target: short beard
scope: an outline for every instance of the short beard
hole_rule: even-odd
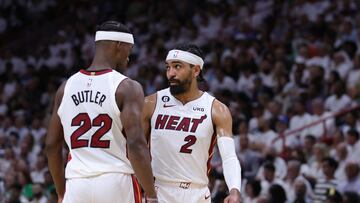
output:
[[[171,94],[173,95],[177,95],[182,94],[186,92],[190,89],[191,81],[192,80],[187,80],[180,82],[176,85],[169,85]]]

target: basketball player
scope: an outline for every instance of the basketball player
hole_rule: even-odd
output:
[[[53,178],[59,198],[59,202],[72,203],[136,203],[141,202],[141,193],[136,178],[138,178],[145,191],[150,202],[157,202],[149,154],[141,123],[141,115],[144,99],[142,88],[138,83],[117,72],[118,68],[126,67],[129,55],[134,43],[133,37],[126,25],[113,21],[108,21],[98,27],[95,38],[95,56],[88,70],[81,70],[73,75],[58,89],[46,140],[46,150],[49,164],[49,168]],[[63,140],[65,140],[70,152],[65,172],[62,156]]]
[[[166,73],[170,87],[145,98],[145,106],[143,116],[143,124],[146,136],[150,141],[152,163],[159,202],[166,203],[211,203],[211,195],[207,186],[213,147],[217,143],[222,159],[225,180],[231,194],[225,199],[225,203],[236,203],[240,201],[241,170],[239,162],[235,154],[234,142],[232,136],[232,118],[226,106],[207,93],[199,90],[197,78],[202,78],[201,72],[204,64],[201,51],[196,45],[182,45],[169,52],[166,59]]]

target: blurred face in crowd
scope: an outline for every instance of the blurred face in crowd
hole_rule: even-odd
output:
[[[170,89],[170,92],[174,95],[176,95],[188,92],[194,79],[199,75],[200,71],[200,67],[198,66],[190,67],[192,66],[188,63],[178,60],[170,60],[166,62],[166,73]]]
[[[273,181],[275,176],[275,172],[271,170],[264,168],[263,173],[265,180],[266,180],[270,182],[271,182]]]
[[[322,115],[324,111],[324,107],[323,103],[319,100],[314,100],[312,103],[312,109],[314,114],[317,115]]]
[[[263,60],[260,65],[260,68],[263,73],[268,74],[271,72],[271,65],[269,61],[267,60]]]
[[[305,112],[305,108],[303,104],[300,102],[296,102],[294,105],[294,109],[296,113],[301,115]]]
[[[294,161],[292,161],[288,163],[287,172],[287,177],[292,180],[293,180],[297,177],[298,177],[300,170],[300,164]]]
[[[336,150],[336,154],[340,161],[341,160],[345,160],[347,156],[347,147],[345,143],[341,143],[337,145]]]
[[[239,125],[238,131],[239,135],[245,134],[243,135],[247,134],[248,130],[248,126],[246,122],[247,121],[242,121]]]
[[[335,82],[337,83],[333,84],[332,89],[333,94],[338,95],[336,96],[341,96],[343,93],[344,92],[342,83],[340,82]]]
[[[304,147],[305,151],[309,151],[311,152],[315,143],[315,142],[312,138],[306,137],[305,136],[304,143]]]
[[[323,146],[319,144],[316,144],[313,149],[313,151],[316,161],[320,162],[325,156],[325,150]]]
[[[351,134],[348,134],[348,136],[346,136],[347,140],[347,143],[351,145],[355,145],[357,142],[358,141],[355,135]]]
[[[240,140],[239,138],[240,142],[240,149],[244,149],[248,148],[248,145],[249,141],[247,136],[245,135],[240,135]]]
[[[359,174],[359,165],[356,163],[348,163],[345,168],[345,172],[348,180],[352,180],[358,176]]]
[[[335,169],[331,167],[327,161],[324,161],[322,164],[322,166],[323,172],[326,177],[332,177],[334,175]]]

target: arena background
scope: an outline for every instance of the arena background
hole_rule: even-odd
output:
[[[57,88],[65,78],[89,65],[94,52],[94,38],[95,26],[106,20],[117,20],[128,24],[135,36],[135,46],[131,55],[129,67],[125,74],[142,83],[146,96],[166,86],[164,61],[167,51],[179,43],[194,43],[202,48],[206,54],[204,73],[207,82],[200,86],[229,106],[234,120],[233,129],[238,157],[242,165],[243,188],[242,195],[245,202],[359,202],[360,188],[360,145],[359,136],[360,124],[358,107],[360,92],[360,0],[254,0],[250,1],[238,0],[147,1],[143,0],[123,1],[77,0],[0,0],[0,202],[57,202],[56,196],[44,153],[44,139],[54,96]],[[212,162],[213,169],[210,175],[210,185],[213,203],[222,202],[227,190],[222,175],[221,161],[216,150]]]

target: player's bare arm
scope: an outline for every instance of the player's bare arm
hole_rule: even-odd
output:
[[[152,115],[154,112],[156,105],[157,96],[156,93],[145,97],[144,107],[143,109],[142,122],[144,130],[144,133],[147,141],[149,144],[151,129],[151,119]]]
[[[62,99],[66,82],[64,82],[57,91],[53,108],[51,119],[48,127],[46,139],[45,149],[48,160],[48,164],[50,172],[53,178],[57,193],[60,201],[61,201],[64,195],[65,189],[65,181],[64,166],[64,162],[62,154],[64,139],[63,128],[61,124],[60,118],[57,113],[60,104]]]
[[[226,203],[239,203],[240,201],[241,172],[240,165],[235,153],[235,148],[233,139],[232,126],[232,117],[228,108],[224,104],[217,100],[214,100],[212,111],[212,116],[217,135],[217,143],[222,160],[223,164],[223,171],[226,183],[230,191],[230,195],[223,201]]]
[[[130,79],[126,79],[121,83],[117,89],[116,94],[116,99],[118,106],[121,111],[121,120],[123,124],[123,127],[127,137],[127,142],[129,159],[137,177],[139,181],[146,193],[149,198],[156,198],[156,195],[154,187],[154,181],[150,161],[150,157],[146,142],[144,138],[144,133],[142,125],[139,121],[141,120],[143,105],[144,107],[144,94],[141,85],[137,82]]]

